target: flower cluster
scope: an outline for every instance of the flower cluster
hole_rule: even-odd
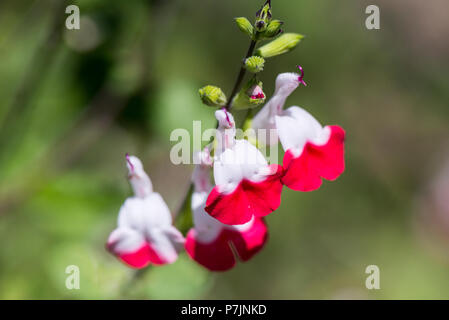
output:
[[[186,240],[172,224],[172,219],[166,204],[158,193],[153,192],[151,182],[140,161],[135,156],[127,157],[129,177],[135,196],[127,199],[120,210],[117,229],[111,233],[106,247],[131,267],[142,268],[150,263],[157,264],[173,263],[183,245],[190,257],[210,270],[219,271],[231,269],[238,258],[244,261],[248,260],[264,246],[268,237],[267,228],[263,218],[277,209],[281,202],[281,194],[283,186],[300,191],[311,191],[319,188],[323,178],[334,181],[344,170],[344,130],[338,126],[322,126],[311,114],[299,107],[293,106],[284,110],[283,106],[287,97],[303,82],[302,76],[294,73],[283,73],[277,77],[275,94],[252,120],[252,128],[275,130],[276,140],[271,133],[269,140],[263,134],[257,138],[267,144],[280,142],[285,152],[282,165],[269,164],[258,148],[245,139],[237,139],[233,115],[224,108],[215,112],[218,125],[214,142],[196,155],[196,165],[192,177],[194,189],[191,199],[194,227],[187,232]],[[212,170],[215,184],[210,183]]]
[[[345,132],[341,127],[334,125],[324,127],[307,111],[297,106],[284,109],[284,105],[289,95],[302,84],[306,86],[303,69],[299,67],[300,73],[281,73],[276,77],[275,91],[270,100],[255,114],[251,110],[247,110],[245,126],[255,132],[254,140],[245,135],[242,139],[236,135],[237,129],[232,110],[251,109],[265,102],[266,96],[262,89],[262,83],[255,75],[263,69],[265,58],[284,53],[294,48],[302,36],[294,34],[285,34],[255,51],[260,56],[251,56],[257,41],[274,37],[281,33],[282,22],[272,19],[271,4],[269,0],[258,12],[253,26],[246,18],[236,18],[238,27],[251,37],[251,46],[243,65],[233,92],[229,101],[219,87],[208,85],[198,91],[204,104],[218,108],[215,112],[217,127],[213,141],[200,152],[195,153],[195,166],[192,177],[192,191],[190,200],[193,222],[185,237],[173,224],[172,217],[162,197],[153,191],[152,185],[138,158],[126,156],[129,177],[135,196],[127,199],[120,210],[117,229],[112,232],[106,247],[121,260],[133,268],[141,268],[151,264],[173,263],[183,248],[192,259],[212,271],[224,271],[233,267],[237,260],[246,261],[262,249],[268,238],[268,230],[264,219],[281,205],[281,194],[284,186],[297,191],[311,191],[320,188],[323,179],[334,180],[344,171],[344,144]],[[274,145],[280,143],[284,151],[282,164],[269,163],[260,150],[260,146]],[[253,77],[237,92],[246,71],[254,72]]]

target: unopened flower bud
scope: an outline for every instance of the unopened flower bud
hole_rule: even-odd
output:
[[[265,93],[263,91],[262,87],[263,83],[254,79],[251,79],[242,89],[236,96],[233,100],[232,105],[233,109],[239,110],[253,108],[259,105],[265,101],[266,97]]]
[[[209,106],[217,107],[225,105],[227,101],[227,99],[225,95],[222,90],[218,87],[210,85],[207,85],[199,90],[199,94],[201,99],[203,103]]]
[[[251,23],[247,18],[243,17],[239,17],[234,19],[237,25],[241,31],[252,37],[254,32],[254,29]]]
[[[262,71],[264,67],[265,60],[261,57],[257,56],[252,56],[246,59],[245,59],[244,63],[245,69],[253,73],[257,73]]]
[[[263,37],[268,38],[272,38],[278,35],[278,34],[282,32],[281,27],[283,24],[283,22],[279,20],[273,20],[268,24],[267,28],[263,34]]]
[[[267,1],[262,8],[256,14],[256,16],[255,27],[258,32],[262,32],[266,30],[270,22],[272,17],[271,10],[271,0],[267,0]]]
[[[250,99],[254,100],[261,99],[265,99],[265,95],[263,91],[261,86],[257,85],[251,87],[249,92],[250,94]]]
[[[293,50],[304,36],[294,33],[287,33],[282,35],[276,39],[265,45],[257,49],[256,54],[264,58],[267,58],[279,55]]]

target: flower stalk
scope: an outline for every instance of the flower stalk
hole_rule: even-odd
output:
[[[244,65],[242,65],[240,69],[235,83],[230,96],[228,102],[225,106],[226,110],[228,111],[231,109],[232,105],[232,101],[237,93],[240,87],[246,73],[246,69]],[[257,40],[251,40],[251,42],[244,60],[252,56],[257,43]]]

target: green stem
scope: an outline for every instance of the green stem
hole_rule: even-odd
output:
[[[244,78],[246,71],[246,70],[242,64],[238,76],[232,91],[228,101],[225,107],[228,111],[231,109],[232,105],[232,101],[235,96],[236,95],[241,84]],[[251,57],[254,51],[257,41],[258,40],[252,40],[249,47],[246,55],[244,59]]]

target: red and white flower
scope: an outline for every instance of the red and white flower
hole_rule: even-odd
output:
[[[142,164],[138,158],[133,156],[127,157],[127,164],[129,172],[129,179],[136,196],[126,199],[120,210],[118,218],[118,228],[113,231],[110,235],[107,244],[108,250],[129,266],[135,268],[142,268],[150,264],[160,265],[174,262],[178,258],[178,253],[182,248],[184,244],[184,239],[182,235],[172,224],[172,217],[166,204],[160,194],[153,191],[151,181],[143,169]]]
[[[266,242],[268,237],[267,228],[262,218],[253,217],[250,221],[242,225],[228,225],[224,224],[207,214],[204,209],[208,195],[213,188],[210,182],[210,174],[212,162],[207,150],[200,155],[202,159],[201,164],[196,166],[192,178],[194,185],[194,191],[192,195],[192,206],[194,227],[187,233],[185,247],[186,251],[191,258],[211,271],[224,271],[233,267],[236,263],[237,258],[243,261],[247,261],[255,254],[260,251]]]
[[[245,224],[255,218],[268,215],[279,207],[281,198],[282,184],[280,180],[282,173],[282,167],[278,165],[269,165],[259,150],[246,140],[235,140],[235,123],[231,114],[224,109],[217,110],[215,114],[219,124],[216,136],[214,170],[215,186],[207,198],[205,211],[224,224],[235,225]]]
[[[295,73],[282,73],[277,76],[275,86],[275,93],[259,112],[254,117],[252,121],[252,128],[261,132],[257,132],[258,142],[263,145],[272,145],[278,143],[278,135],[276,123],[276,116],[280,115],[283,111],[283,107],[288,96],[303,82],[299,75]],[[261,131],[265,129],[265,132]]]
[[[319,188],[322,183],[322,178],[329,180],[335,180],[344,170],[344,146],[345,132],[340,126],[334,125],[324,127],[307,111],[297,106],[282,110],[286,99],[302,82],[305,86],[303,79],[303,73],[301,68],[302,75],[294,73],[284,73],[277,76],[275,94],[270,100],[254,118],[252,124],[253,129],[275,129],[276,134],[257,136],[263,143],[270,144],[276,143],[278,137],[285,152],[283,162],[284,174],[281,182],[293,190],[304,191],[311,191]]]

